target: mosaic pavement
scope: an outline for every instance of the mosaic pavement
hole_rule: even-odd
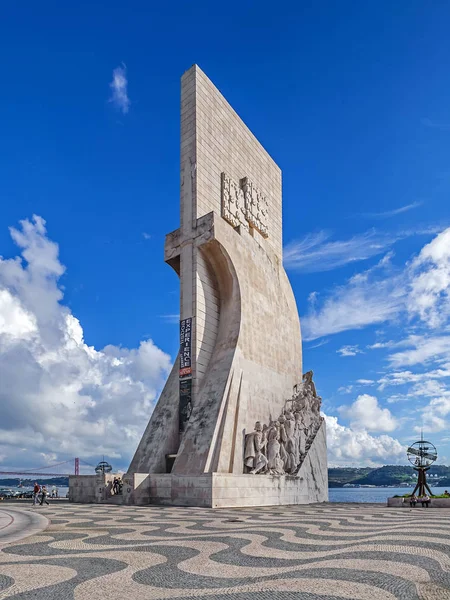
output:
[[[391,509],[378,505],[334,504],[261,509],[223,510],[61,504],[35,510],[51,519],[51,525],[44,531],[0,548],[0,598],[52,600],[70,599],[178,599],[198,597],[239,600],[336,600],[340,599],[375,600],[407,599],[450,600],[450,509]]]

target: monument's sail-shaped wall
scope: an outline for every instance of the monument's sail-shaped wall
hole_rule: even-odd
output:
[[[327,498],[325,426],[316,407],[315,418],[309,419],[309,441],[296,465],[280,476],[273,464],[263,464],[258,475],[243,464],[249,446],[260,446],[263,463],[276,446],[282,435],[279,430],[294,432],[294,404],[285,427],[277,421],[297,385],[302,386],[302,360],[300,325],[295,299],[282,264],[282,204],[281,171],[262,146],[199,67],[194,65],[182,78],[181,113],[181,183],[180,228],[166,237],[165,259],[180,275],[180,316],[183,336],[181,354],[175,364],[124,479],[124,500],[131,502],[153,502],[223,506],[323,501]],[[269,425],[257,438],[249,438],[257,421]]]

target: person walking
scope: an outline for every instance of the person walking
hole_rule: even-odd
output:
[[[45,485],[43,485],[41,490],[42,494],[40,504],[42,506],[44,502],[48,505],[49,505],[49,503],[47,499],[48,492]]]
[[[33,488],[33,505],[37,505],[39,502],[39,497],[40,487],[38,483],[36,481]]]

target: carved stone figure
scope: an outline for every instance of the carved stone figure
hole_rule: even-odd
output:
[[[285,470],[290,473],[294,472],[298,464],[298,460],[296,460],[295,427],[295,421],[294,416],[291,411],[285,411],[285,421],[284,426],[286,437],[285,447],[287,456],[287,461],[285,466]]]
[[[308,424],[308,438],[314,436],[320,424],[320,415],[321,399],[317,394],[315,385],[312,378],[314,373],[310,371],[303,375],[303,381],[304,391],[306,395],[306,401],[309,406],[310,421]],[[310,442],[312,444],[312,438]]]
[[[280,454],[281,445],[280,442],[280,423],[272,421],[267,433],[267,453],[269,473],[282,475],[284,472],[284,466]]]
[[[320,418],[321,398],[317,396],[313,398],[311,404],[311,408],[314,418],[315,421],[317,422]]]
[[[308,392],[310,390],[313,396],[317,396],[315,385],[312,378],[313,378],[313,370],[309,371],[303,375],[303,383],[304,389]]]
[[[302,391],[301,389],[295,398],[295,399],[293,403],[294,405],[294,410],[297,411],[301,413],[305,410],[306,404],[306,398],[302,395]]]
[[[267,442],[261,423],[259,421],[255,423],[255,429],[253,433],[247,434],[245,442],[245,458],[244,456],[245,465],[249,470],[250,473],[255,474],[263,470],[267,465],[267,459],[263,452]]]
[[[296,458],[296,462],[297,466],[300,463],[301,455],[303,455],[305,451],[306,440],[305,429],[304,425],[302,421],[302,416],[300,412],[294,412],[295,420],[295,440]]]
[[[284,471],[288,471],[289,465],[289,457],[287,451],[287,436],[285,426],[285,417],[282,413],[278,419],[279,434],[280,450],[280,457],[283,463],[283,467]]]
[[[319,429],[322,419],[320,415],[321,399],[317,394],[313,379],[313,372],[309,371],[303,375],[302,382],[294,386],[294,394],[292,398],[285,401],[282,413],[276,421],[271,421],[270,426],[262,425],[259,421],[255,425],[255,431],[245,437],[245,448],[244,463],[246,471],[253,474],[262,473],[268,473],[274,475],[280,475],[287,474],[296,475]]]
[[[305,400],[305,406],[302,412],[302,419],[306,436],[307,437],[309,437],[311,430],[312,422],[311,405],[308,397],[306,397]]]
[[[264,472],[265,471],[267,466],[267,461],[268,463],[266,456],[261,452],[263,451],[258,450],[255,457],[255,467],[249,472],[252,474],[256,474],[260,472]]]

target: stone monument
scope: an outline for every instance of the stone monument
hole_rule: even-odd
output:
[[[320,416],[320,404],[310,372],[303,376],[300,324],[295,299],[282,263],[282,198],[280,169],[205,74],[195,65],[181,77],[181,181],[180,228],[165,237],[165,261],[180,275],[180,352],[123,481],[124,502],[140,504],[153,503],[218,507],[289,504],[326,501],[328,497],[325,423]]]

